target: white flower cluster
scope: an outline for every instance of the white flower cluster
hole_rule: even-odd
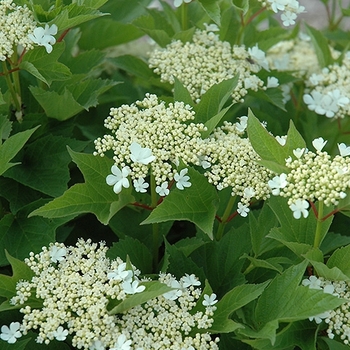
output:
[[[133,343],[138,345],[134,348],[140,350],[153,349],[166,350],[170,349],[177,350],[182,350],[209,349],[214,350],[218,349],[218,338],[212,339],[209,333],[202,331],[210,328],[213,323],[213,316],[216,309],[214,305],[217,302],[215,293],[210,296],[204,294],[204,299],[201,304],[206,308],[201,311],[193,311],[196,306],[201,295],[200,282],[194,275],[187,275],[178,280],[169,274],[161,274],[158,280],[175,289],[165,294],[133,308],[126,314],[121,317],[120,326],[129,333],[132,334]],[[193,335],[193,329],[202,330]]]
[[[33,47],[33,41],[27,36],[34,31],[36,24],[33,14],[26,5],[20,6],[16,5],[12,0],[1,0],[0,3],[0,60],[4,62],[8,56],[10,58],[19,45],[28,50]]]
[[[269,49],[266,54],[267,59],[271,68],[280,71],[289,71],[294,75],[301,78],[307,78],[321,69],[319,65],[315,50],[311,42],[311,38],[307,34],[300,33],[298,37],[294,39],[281,41]]]
[[[309,287],[311,289],[317,289],[322,290],[326,293],[345,299],[349,300],[336,309],[327,311],[321,314],[310,317],[310,321],[315,321],[318,325],[323,321],[328,324],[327,334],[330,339],[334,339],[337,335],[346,345],[350,345],[350,282],[344,281],[332,281],[326,280],[321,277],[311,276],[307,279],[303,280],[302,284]]]
[[[161,195],[169,194],[168,183],[175,179],[177,188],[182,189],[191,185],[187,173],[187,167],[178,172],[174,167],[179,165],[180,160],[187,164],[200,164],[198,156],[201,152],[200,148],[201,132],[207,129],[203,124],[190,122],[194,119],[194,112],[189,105],[180,102],[170,103],[167,107],[164,101],[159,102],[156,95],[147,94],[144,100],[138,101],[134,104],[111,109],[110,115],[105,121],[105,127],[111,131],[112,135],[106,135],[102,138],[95,140],[95,155],[103,156],[107,151],[113,150],[115,165],[109,178],[107,176],[107,183],[114,186],[115,193],[119,193],[122,187],[129,187],[128,176],[133,180],[135,189],[140,192],[146,192],[148,185],[145,181],[150,169],[158,187],[157,192]]]
[[[183,85],[187,88],[195,102],[199,102],[202,95],[213,85],[234,77],[239,73],[239,80],[232,96],[234,102],[242,102],[249,89],[256,91],[261,88],[266,89],[265,83],[256,75],[262,67],[268,70],[268,64],[264,52],[259,49],[257,45],[247,50],[244,46],[233,46],[228,42],[224,42],[220,40],[218,35],[213,32],[213,25],[209,25],[206,30],[196,30],[193,37],[193,42],[186,42],[185,44],[179,40],[175,41],[163,48],[156,49],[150,53],[149,66],[154,69],[155,73],[160,75],[163,82],[169,82],[173,85],[175,77],[181,81]]]
[[[186,349],[217,349],[218,338],[213,341],[209,333],[203,330],[210,328],[213,323],[213,316],[215,309],[216,295],[202,295],[199,280],[193,275],[186,275],[178,281],[169,274],[162,274],[158,277],[160,282],[170,286],[173,290],[130,309],[122,314],[112,315],[108,313],[107,306],[110,300],[125,300],[130,295],[148,290],[138,277],[140,272],[133,267],[129,267],[119,258],[111,260],[106,257],[107,247],[102,243],[98,244],[80,239],[76,245],[67,247],[63,244],[56,243],[42,249],[40,254],[32,254],[24,261],[33,271],[35,275],[30,281],[19,281],[16,287],[17,293],[11,300],[12,305],[23,305],[19,312],[24,314],[22,323],[16,322],[2,326],[0,338],[12,344],[31,329],[38,333],[36,340],[39,343],[49,344],[53,339],[64,341],[69,334],[74,348],[90,350],[117,350]],[[28,301],[31,296],[43,301],[41,308],[31,308]],[[199,308],[198,300],[203,300]]]
[[[276,13],[282,12],[280,17],[284,26],[289,26],[294,25],[297,18],[298,14],[305,12],[305,7],[300,5],[297,0],[259,0],[262,4],[264,6]]]
[[[343,59],[342,64],[336,63],[325,68],[321,72],[312,74],[306,82],[306,84],[309,88],[311,92],[304,94],[303,98],[309,109],[320,115],[324,115],[329,118],[342,118],[350,114],[350,52],[347,52]]]
[[[306,218],[308,215],[309,200],[313,202],[317,200],[324,202],[326,206],[337,205],[340,199],[347,197],[345,192],[350,186],[350,156],[350,148],[343,143],[337,145],[341,155],[337,155],[332,159],[330,155],[322,150],[327,141],[322,138],[317,138],[312,143],[317,152],[315,153],[306,149],[295,149],[293,152],[295,157],[286,159],[286,165],[291,171],[287,174],[283,173],[276,176],[268,182],[273,194],[288,197],[288,203],[292,211],[295,218],[299,219],[302,215]]]
[[[212,166],[205,173],[209,182],[214,184],[219,191],[229,186],[232,190],[232,196],[236,195],[241,197],[238,207],[239,214],[243,216],[247,216],[249,203],[253,198],[267,200],[271,191],[268,185],[268,181],[272,178],[273,173],[256,162],[260,158],[253,148],[249,139],[243,136],[247,123],[247,117],[240,117],[240,122],[236,123],[225,122],[222,127],[218,127],[206,141],[206,146],[207,152],[204,160]]]

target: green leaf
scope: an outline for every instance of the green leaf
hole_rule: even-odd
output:
[[[269,199],[268,204],[272,209],[281,225],[281,228],[273,228],[267,236],[272,238],[277,239],[283,243],[289,242],[290,243],[294,242],[311,246],[313,246],[317,223],[317,219],[312,213],[306,218],[302,218],[298,220],[294,218],[285,198],[277,196],[274,196]],[[321,223],[321,237],[324,237],[328,231],[333,219],[331,216]]]
[[[333,63],[333,59],[330,50],[328,42],[325,36],[319,31],[315,29],[310,26],[306,25],[307,33],[311,38],[312,43],[314,47],[320,67],[323,68],[328,66]]]
[[[260,329],[269,322],[276,320],[280,322],[290,322],[302,320],[340,306],[344,301],[332,295],[324,293],[323,291],[313,289],[300,285],[301,280],[307,266],[307,261],[301,263],[289,268],[281,275],[276,276],[262,294],[257,303],[255,313],[256,320],[259,322]]]
[[[165,270],[175,276],[178,280],[186,274],[194,274],[203,284],[206,279],[202,266],[196,264],[191,257],[186,257],[183,251],[178,248],[174,245],[172,245],[165,241],[166,250],[164,259],[167,265]]]
[[[21,164],[15,168],[7,170],[5,176],[13,179],[24,185],[53,197],[61,195],[67,188],[67,184],[70,178],[69,169],[68,165],[72,161],[67,150],[67,145],[77,150],[81,150],[86,146],[86,142],[71,139],[60,136],[48,135],[38,139],[29,145],[25,150],[21,158]]]
[[[285,168],[285,159],[293,155],[293,150],[297,148],[305,148],[305,142],[294,126],[291,120],[287,136],[287,140],[284,146],[280,145],[274,136],[270,134],[249,109],[248,116],[248,120],[247,131],[254,150],[257,152],[264,162],[264,166],[272,165],[273,170],[277,170],[275,163]]]
[[[111,59],[111,62],[115,64],[118,68],[122,69],[131,74],[144,80],[155,79],[157,78],[157,76],[148,65],[145,61],[137,57],[130,55],[122,55],[115,58]]]
[[[272,239],[266,238],[267,235],[271,229],[277,226],[277,219],[271,208],[267,204],[267,202],[265,202],[261,211],[260,212],[258,218],[254,215],[249,215],[249,221],[250,235],[252,247],[255,257],[257,257],[263,253],[273,248],[271,240]]]
[[[210,88],[201,98],[200,102],[195,106],[196,118],[196,122],[206,122],[219,113],[224,105],[231,95],[233,90],[236,86],[238,81],[238,74],[234,78],[223,81],[210,87]]]
[[[209,330],[213,333],[228,333],[234,331],[239,328],[243,327],[235,322],[229,318],[232,313],[260,296],[263,292],[269,282],[268,281],[259,285],[251,284],[247,284],[238,286],[232,289],[230,292],[226,293],[216,305],[217,309],[214,313],[214,322],[212,326]]]
[[[209,16],[216,24],[220,26],[220,19],[221,21],[220,14],[220,9],[218,0],[199,0],[199,2],[202,6],[205,11]]]
[[[42,204],[42,200],[32,203],[20,210],[16,215],[10,214],[5,215],[0,221],[0,247],[6,247],[10,254],[19,259],[23,259],[27,257],[29,252],[31,251],[35,253],[39,252],[43,246],[55,241],[57,227],[58,227],[70,219],[72,219],[72,216],[68,216],[67,218],[50,220],[40,217],[28,218],[28,213],[38,206],[38,203]],[[0,250],[0,266],[8,265],[4,250]]]
[[[195,224],[210,237],[213,238],[213,226],[215,218],[218,199],[215,188],[209,184],[205,177],[193,169],[189,167],[188,175],[190,176],[191,186],[182,191],[176,188],[172,189],[169,195],[164,198],[163,202],[154,209],[148,218],[140,224],[146,224],[157,223],[172,220],[187,220]]]
[[[121,302],[114,299],[110,301],[107,307],[109,310],[108,314],[113,315],[123,313],[138,305],[140,305],[163,294],[173,290],[173,288],[169,287],[163,283],[156,281],[152,281],[148,282],[143,282],[139,283],[147,288],[143,292],[139,293],[129,296]]]
[[[118,22],[110,18],[101,18],[97,22],[93,21],[84,27],[82,33],[81,37],[79,41],[79,46],[83,49],[89,49],[92,47],[96,49],[105,49],[109,47],[115,46],[130,42],[137,39],[143,35],[143,32],[132,24],[126,23]],[[96,26],[98,26],[98,30],[96,30]]]
[[[145,274],[152,273],[152,255],[147,247],[142,243],[138,240],[127,236],[125,238],[120,240],[111,247],[108,251],[107,255],[110,259],[114,259],[117,257],[119,257],[125,261],[128,255],[133,264]]]
[[[14,344],[10,344],[6,342],[2,342],[1,346],[2,350],[24,350],[31,339],[29,338],[27,339],[19,340]]]
[[[241,271],[246,261],[242,257],[249,253],[251,249],[250,238],[247,234],[247,225],[243,225],[238,228],[232,229],[226,233],[220,241],[211,241],[201,246],[190,254],[191,259],[200,267],[204,270],[207,279],[212,287],[216,292],[220,296],[230,290],[235,286],[245,282],[245,278]],[[231,249],[227,249],[227,247],[232,247]]]
[[[167,21],[166,18],[158,14],[157,15],[157,11],[149,11],[149,15],[142,16],[133,21],[133,24],[141,30],[148,35],[159,45],[163,47],[171,43],[171,38],[174,34],[173,30],[171,26]]]
[[[104,16],[105,14],[91,7],[80,6],[76,3],[71,3],[70,5],[66,6],[60,11],[58,16],[55,17],[52,23],[56,24],[60,31],[65,31],[63,30],[69,29],[83,23],[91,20],[98,17]]]
[[[8,116],[4,115],[0,115],[0,145],[2,144],[2,140],[6,139],[9,137],[12,130],[12,123],[8,118]],[[2,104],[1,98],[2,96],[0,91],[0,93],[0,105]]]
[[[10,300],[16,293],[16,285],[19,280],[30,280],[34,275],[34,273],[24,262],[13,257],[6,251],[5,252],[6,258],[11,265],[12,271],[12,276],[8,276],[6,275],[0,274],[0,295]]]
[[[20,64],[20,69],[24,69],[30,73],[38,79],[48,85],[51,85],[52,81],[60,81],[68,79],[71,75],[69,68],[63,64],[57,61],[64,51],[65,50],[65,46],[64,42],[55,44],[52,52],[48,55],[44,47],[38,47],[33,50],[31,50],[25,54],[22,61]]]
[[[175,77],[174,78],[175,81],[174,86],[174,101],[181,101],[193,107],[194,107],[194,103],[190,94],[186,87]]]
[[[350,248],[350,244],[348,245],[340,248],[335,251],[328,260],[327,263],[327,267],[332,268],[336,267],[337,268],[341,270],[344,274],[350,278],[350,269],[349,260]]]
[[[244,16],[246,14],[249,8],[249,0],[233,0],[233,6],[238,9],[242,11],[243,11]]]
[[[202,132],[202,137],[204,138],[208,137],[220,122],[227,112],[232,106],[232,105],[229,106],[223,109],[217,114],[215,115],[206,122],[205,125],[207,128],[207,130]]]
[[[270,349],[279,350],[294,349],[296,348],[306,350],[315,350],[315,342],[317,329],[314,324],[308,320],[302,320],[304,321],[291,322],[276,334],[276,330],[274,327],[278,326],[278,322],[274,321],[268,322],[260,331],[250,331],[246,329],[239,330],[239,333],[257,339],[242,339],[243,342],[251,345],[254,349],[261,350],[272,350]]]
[[[0,176],[7,170],[19,163],[10,163],[10,161],[21,149],[38,127],[34,128],[20,132],[8,138],[0,147]]]
[[[124,189],[118,196],[114,193],[112,188],[106,184],[106,177],[110,172],[113,161],[105,157],[101,157],[75,152],[69,149],[69,152],[73,160],[77,165],[83,174],[85,181],[83,184],[76,184],[67,190],[64,194],[38,209],[33,211],[29,216],[39,215],[48,218],[67,217],[65,216],[76,215],[83,213],[93,213],[102,224],[107,224],[114,214],[129,203],[134,202],[134,198],[130,193],[131,190]]]
[[[72,78],[72,82],[69,86],[67,82],[63,83],[64,87],[62,92],[44,90],[38,87],[29,87],[30,91],[43,108],[47,116],[63,121],[69,119],[85,109],[85,110],[89,110],[90,107],[95,107],[98,103],[98,96],[106,91],[116,84],[116,82],[99,79],[84,79],[79,75]]]
[[[310,262],[313,266],[318,276],[324,277],[326,280],[337,281],[350,281],[350,277],[344,274],[339,268],[335,266],[331,268],[321,262],[312,260],[309,260]]]
[[[49,91],[36,87],[31,86],[29,89],[35,98],[43,108],[47,116],[63,121],[68,119],[72,117],[80,112],[84,109],[75,99],[70,91],[66,87],[61,95],[55,91]]]

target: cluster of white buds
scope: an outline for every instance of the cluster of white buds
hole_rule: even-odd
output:
[[[346,281],[331,281],[327,280],[322,277],[310,276],[309,278],[303,280],[302,284],[309,287],[311,289],[315,289],[322,290],[326,293],[331,294],[340,298],[349,300],[349,301],[344,303],[336,309],[327,311],[321,314],[310,317],[310,321],[314,321],[319,325],[323,320],[328,326],[326,333],[331,340],[338,336],[346,345],[350,345],[350,286],[350,282]]]
[[[318,72],[320,68],[314,47],[311,42],[311,38],[307,35],[301,32],[300,32],[298,37],[290,40],[282,40],[269,49],[266,54],[267,59],[271,68],[280,71],[288,71],[292,74],[300,78],[308,78],[312,74]]]
[[[309,109],[320,115],[324,115],[329,118],[342,118],[350,114],[350,72],[350,52],[347,52],[341,64],[335,63],[325,68],[320,72],[312,74],[306,82],[306,84],[309,88],[308,93],[304,94],[303,98]]]
[[[105,121],[105,126],[111,133],[95,140],[95,150],[94,155],[104,156],[107,151],[112,150],[115,164],[112,168],[112,174],[107,179],[107,183],[114,186],[114,192],[119,193],[125,187],[129,187],[128,176],[133,180],[134,188],[139,192],[146,192],[148,185],[146,178],[150,173],[150,169],[157,185],[159,195],[169,194],[168,185],[170,181],[175,180],[177,188],[182,189],[190,186],[187,168],[176,170],[181,160],[184,164],[199,164],[198,156],[201,152],[200,146],[201,142],[201,132],[207,129],[204,124],[191,122],[194,118],[194,112],[190,106],[180,102],[171,103],[167,106],[164,101],[159,101],[156,95],[147,94],[144,100],[138,101],[134,104],[111,109],[110,115]]]
[[[240,196],[241,198],[238,204],[238,213],[242,216],[246,216],[249,211],[248,207],[253,198],[266,200],[269,196],[271,191],[268,185],[268,181],[272,178],[273,173],[266,168],[256,163],[260,158],[253,148],[248,138],[243,136],[247,125],[247,116],[239,118],[240,121],[236,123],[224,122],[223,126],[216,129],[206,141],[207,154],[204,160],[211,165],[205,173],[209,182],[215,185],[218,191],[230,186],[232,192],[232,196]]]
[[[323,201],[326,206],[337,205],[340,199],[347,197],[345,191],[350,187],[350,156],[350,148],[343,143],[337,145],[341,155],[336,155],[333,159],[328,153],[322,150],[327,141],[322,138],[317,138],[312,143],[317,152],[315,153],[305,148],[293,150],[294,156],[286,159],[286,165],[290,170],[288,174],[283,173],[276,176],[268,182],[273,194],[288,197],[288,203],[293,213],[294,217],[298,219],[302,216],[307,217],[309,204],[308,201]]]
[[[188,42],[184,43],[179,40],[175,41],[163,48],[156,49],[150,53],[149,66],[154,69],[155,73],[160,75],[163,82],[167,82],[174,83],[175,78],[179,79],[189,92],[192,98],[195,102],[199,102],[202,96],[210,87],[223,81],[234,77],[239,73],[239,78],[238,83],[233,92],[232,96],[234,102],[242,102],[245,95],[251,90],[265,89],[268,87],[266,82],[262,81],[256,74],[263,68],[267,70],[269,69],[265,54],[257,45],[247,50],[244,46],[233,46],[228,42],[221,41],[215,31],[219,29],[214,25],[207,25],[207,30],[197,30],[194,34],[192,42]]]
[[[28,50],[33,47],[33,43],[28,35],[33,32],[36,27],[36,22],[32,13],[26,5],[21,6],[17,5],[11,0],[0,0],[0,60],[4,61],[11,56],[17,48],[19,46]]]
[[[119,258],[111,260],[106,257],[107,248],[103,242],[98,244],[80,239],[75,246],[66,246],[61,243],[51,244],[48,248],[44,246],[40,254],[31,253],[25,262],[34,272],[34,276],[28,281],[19,281],[16,286],[17,294],[10,300],[13,305],[21,306],[20,312],[24,314],[22,323],[16,322],[2,326],[0,338],[12,344],[19,338],[32,330],[38,334],[36,340],[39,343],[49,344],[52,340],[63,341],[69,336],[74,348],[89,350],[122,350],[181,349],[218,349],[218,339],[212,339],[208,331],[212,325],[217,302],[215,294],[207,295],[202,293],[197,276],[185,274],[179,281],[169,274],[161,274],[158,279],[160,284],[170,286],[169,291],[142,304],[132,307],[120,314],[113,314],[108,311],[108,304],[113,300],[121,302],[135,294],[146,293],[148,280],[139,278],[140,272],[129,263],[125,263]],[[35,306],[31,307],[31,302],[36,299]]]
[[[298,0],[259,0],[262,4],[264,6],[276,13],[281,13],[280,17],[282,22],[285,27],[289,26],[294,25],[297,18],[298,14],[305,12],[305,7],[300,5]]]

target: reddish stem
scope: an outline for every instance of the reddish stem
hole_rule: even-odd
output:
[[[227,218],[226,223],[230,222],[232,219],[238,215],[238,212],[236,211],[233,213]]]
[[[255,13],[247,20],[246,25],[250,24],[254,19],[264,11],[266,10],[266,7],[264,7],[260,9]]]
[[[335,214],[341,210],[338,208],[336,209],[335,209],[321,219],[321,221],[325,221],[326,220],[331,216]]]
[[[216,214],[215,217],[221,224],[222,220],[221,217]]]
[[[70,29],[71,28],[67,29],[64,31],[63,32],[59,38],[58,37],[57,42],[61,42],[70,30]]]
[[[318,213],[317,209],[315,205],[312,201],[309,201],[309,205],[310,204],[316,218],[318,219]]]
[[[133,202],[132,204],[131,202],[131,205],[143,208],[149,210],[153,210],[153,208],[145,204],[137,202]]]

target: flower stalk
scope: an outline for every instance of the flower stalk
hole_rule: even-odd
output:
[[[221,221],[219,222],[218,229],[216,233],[216,240],[219,241],[223,236],[226,224],[230,221],[229,220],[236,198],[236,196],[231,196],[228,202],[224,213],[222,217],[221,216]]]
[[[314,245],[313,245],[315,248],[319,248],[320,245],[322,240],[322,226],[323,218],[324,202],[321,200],[319,200],[318,203],[318,213],[316,217],[317,219],[317,223],[315,233],[314,241]]]
[[[153,223],[152,225],[153,251],[153,271],[156,272],[158,268],[159,252],[158,246],[159,236],[159,224],[157,223]],[[156,208],[158,200],[157,198],[156,187],[156,183],[154,175],[151,172],[150,178],[150,182],[151,202],[151,206],[153,209]]]

